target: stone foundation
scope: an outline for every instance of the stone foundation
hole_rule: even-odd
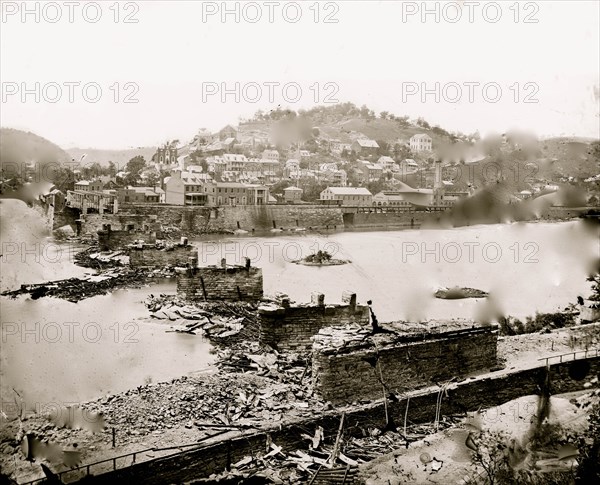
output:
[[[398,394],[480,371],[487,371],[496,365],[497,327],[456,324],[454,329],[452,325],[424,330],[423,327],[414,326],[404,329],[395,328],[388,333],[371,334],[369,330],[354,327],[322,329],[314,338],[312,363],[314,388],[324,399],[337,403],[379,399],[383,397],[383,392]]]
[[[247,301],[256,301],[263,298],[263,280],[262,269],[251,267],[249,258],[245,266],[227,266],[223,259],[221,267],[212,266],[182,270],[177,274],[177,296],[192,302],[214,300]]]
[[[312,294],[312,300],[311,304],[290,306],[289,299],[283,299],[280,304],[261,305],[258,310],[260,325],[260,340],[262,344],[267,344],[278,350],[309,351],[312,347],[312,337],[325,327],[338,324],[354,323],[360,325],[369,325],[369,314],[368,307],[356,304],[356,293],[345,292],[342,297],[343,303],[334,305],[324,305],[324,295],[318,293]]]
[[[198,261],[197,248],[191,245],[178,245],[167,247],[156,247],[156,245],[144,244],[135,245],[129,249],[130,263],[131,267],[160,267],[160,268],[177,266],[184,267],[190,266],[195,267]]]
[[[162,233],[155,221],[152,220],[147,223],[143,223],[136,224],[132,222],[123,222],[116,225],[121,228],[115,230],[114,224],[103,224],[102,229],[97,231],[99,247],[101,251],[112,251],[120,249],[137,241],[142,240],[146,243],[150,244],[154,244],[156,240],[162,238]]]

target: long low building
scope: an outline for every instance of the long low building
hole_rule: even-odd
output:
[[[370,191],[363,187],[328,187],[320,193],[320,201],[338,201],[339,204],[343,206],[371,206],[373,197]]]

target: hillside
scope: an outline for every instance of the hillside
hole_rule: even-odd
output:
[[[600,143],[596,140],[568,137],[557,137],[543,140],[540,144],[541,152],[552,172],[555,176],[562,177],[566,177],[571,176],[581,178],[589,177],[600,173]]]
[[[87,155],[83,163],[85,165],[97,162],[102,166],[108,166],[108,162],[111,161],[119,168],[125,167],[128,161],[139,155],[143,156],[146,161],[149,161],[156,152],[156,147],[139,147],[135,148],[118,150],[118,149],[113,150],[86,148],[88,149],[76,148],[72,148],[66,149],[70,157],[78,161],[85,154]]]
[[[10,128],[0,128],[0,165],[5,165],[9,163],[16,163],[20,165],[26,163],[35,162],[41,165],[52,162],[58,162],[60,163],[70,161],[72,157],[60,147],[46,139],[33,133]]]
[[[266,112],[258,111],[253,119],[244,121],[240,127],[242,131],[260,130],[266,132],[272,132],[274,127],[278,124],[308,122],[309,126],[319,128],[318,138],[337,139],[344,143],[351,143],[360,134],[375,140],[382,140],[389,143],[406,142],[416,133],[426,133],[432,137],[434,144],[447,143],[456,137],[442,128],[435,126],[431,126],[424,120],[409,120],[407,116],[398,116],[385,112],[377,115],[366,106],[358,107],[351,103],[340,103],[335,105],[317,106],[307,111],[303,110],[296,111],[279,108]]]
[[[418,133],[425,133],[432,137],[434,145],[439,145],[440,142],[449,142],[448,136],[441,136],[428,129],[412,125],[407,127],[403,126],[396,121],[385,119],[375,119],[351,118],[323,125],[316,125],[321,131],[329,137],[348,143],[353,142],[350,132],[359,132],[372,139],[385,141],[389,143],[395,143],[399,141],[407,142],[414,135]]]

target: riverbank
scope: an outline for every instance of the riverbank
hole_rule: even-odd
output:
[[[170,237],[185,236],[221,235],[254,236],[287,232],[301,232],[314,233],[346,231],[354,232],[378,230],[395,230],[469,226],[468,221],[459,220],[454,224],[439,217],[447,212],[438,207],[399,210],[385,207],[332,207],[318,204],[208,207],[198,206],[191,207],[143,204],[123,206],[118,214],[88,214],[81,217],[81,234],[94,237],[108,223],[113,231],[127,230],[132,226],[137,231],[149,226],[160,226],[161,230]],[[524,222],[562,222],[578,218],[592,208],[573,208],[551,207],[543,213],[519,221]],[[490,224],[498,224],[494,219]],[[472,225],[486,222],[478,221]]]

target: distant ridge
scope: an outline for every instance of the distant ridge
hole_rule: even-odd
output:
[[[70,161],[72,157],[65,151],[57,145],[46,139],[33,133],[15,129],[2,127],[0,130],[0,165],[12,163],[22,164],[24,163],[35,162],[43,165],[47,163],[61,163]]]
[[[139,148],[121,149],[117,149],[71,148],[67,149],[69,156],[77,161],[85,154],[87,155],[83,163],[85,165],[96,162],[103,166],[107,166],[110,160],[119,168],[124,168],[129,160],[139,155],[143,156],[146,161],[149,161],[156,152],[156,147],[137,147]]]

